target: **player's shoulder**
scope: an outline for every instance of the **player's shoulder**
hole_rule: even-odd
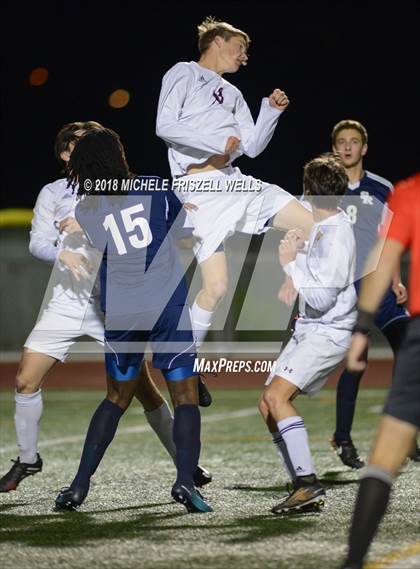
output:
[[[68,186],[68,182],[66,178],[61,178],[54,181],[48,183],[43,186],[38,195],[38,199],[46,199],[61,200],[64,196],[68,195],[69,197],[72,196],[72,189]]]
[[[165,74],[164,78],[169,78],[169,77],[173,78],[177,77],[188,76],[192,78],[198,75],[198,71],[197,67],[198,67],[196,63],[192,61],[188,62],[184,61],[181,61],[172,66]]]
[[[41,190],[42,192],[45,188],[46,189],[51,192],[55,192],[66,191],[68,184],[68,182],[66,178],[61,178],[56,180],[55,180],[44,185],[42,189]]]
[[[365,173],[366,182],[374,187],[377,187],[387,192],[393,191],[393,185],[390,181],[383,177],[371,172],[366,170]]]
[[[338,214],[339,223],[340,221],[339,226],[342,232],[347,233],[353,233],[354,229],[353,224],[349,216],[346,212],[346,211],[340,209],[339,216]]]
[[[417,173],[409,177],[399,181],[395,186],[395,193],[402,194],[402,192],[406,192],[419,193],[420,195],[420,172]]]
[[[331,226],[333,229],[332,235],[333,233],[339,241],[344,234],[353,233],[353,225],[349,217],[344,209],[338,208],[338,212],[334,215],[328,218],[325,222],[327,226]]]
[[[338,221],[336,229],[337,230],[334,236],[334,247],[336,247],[338,251],[350,251],[354,249],[355,245],[354,226],[346,212],[340,209],[337,219]]]
[[[236,96],[241,97],[242,99],[244,98],[242,93],[239,88],[232,83],[228,81],[224,78],[222,76],[222,83],[223,87],[227,88],[234,92]]]
[[[395,190],[390,198],[389,202],[392,209],[394,207],[409,209],[416,215],[418,215],[418,209],[420,206],[420,172],[409,177],[399,181],[395,186]]]

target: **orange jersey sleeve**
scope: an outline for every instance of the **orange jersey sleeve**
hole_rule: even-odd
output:
[[[399,241],[405,249],[410,251],[409,302],[409,310],[412,316],[420,315],[420,173],[417,174],[407,179],[400,182],[395,186],[395,190],[388,202],[389,213],[387,222],[384,223],[381,232],[382,237]]]

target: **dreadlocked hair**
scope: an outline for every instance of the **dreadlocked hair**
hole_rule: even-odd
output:
[[[87,132],[78,141],[71,155],[68,167],[68,185],[75,189],[78,184],[77,195],[88,194],[98,188],[96,180],[118,180],[118,189],[120,189],[122,180],[132,177],[125,155],[124,148],[117,133],[110,129],[105,128]],[[100,185],[101,193],[119,194],[118,190],[108,191]]]

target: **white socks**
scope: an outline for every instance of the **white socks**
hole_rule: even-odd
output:
[[[37,453],[39,425],[43,409],[43,404],[41,390],[41,389],[32,394],[22,394],[15,391],[15,418],[14,416],[18,448],[19,448],[19,458],[21,462],[32,464],[36,462],[37,458]]]
[[[145,411],[145,415],[148,422],[175,463],[176,449],[173,439],[173,417],[170,408],[165,400],[164,403],[158,408],[152,411]]]
[[[276,447],[278,454],[286,469],[293,483],[295,481],[296,477],[295,471],[288,452],[286,444],[282,436],[279,431],[272,433],[273,442]]]
[[[307,431],[302,417],[298,416],[294,416],[278,421],[277,423],[279,431],[286,444],[288,453],[295,472],[296,476],[306,476],[314,473],[311,453],[309,447]]]
[[[199,348],[203,342],[206,335],[211,325],[212,320],[214,312],[211,312],[200,307],[195,300],[191,309],[191,315],[193,331],[194,338],[196,343],[196,347]]]

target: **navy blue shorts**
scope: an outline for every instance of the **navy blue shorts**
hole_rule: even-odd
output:
[[[409,314],[403,306],[397,304],[396,297],[391,288],[386,293],[377,312],[375,319],[375,324],[379,330],[383,330],[391,323],[398,319],[405,318],[409,318]],[[356,291],[359,297],[361,282],[360,280],[355,283]]]
[[[166,379],[170,381],[181,380],[196,374],[194,368],[196,353],[191,327],[191,323],[188,306],[170,304],[165,307],[160,316],[156,317],[156,312],[152,311],[139,315],[139,321],[144,329],[144,324],[150,322],[150,329],[112,330],[105,329],[105,364],[107,374],[118,381],[128,381],[134,379],[138,376],[144,357],[147,342],[151,343],[153,354],[153,367],[161,369]]]

